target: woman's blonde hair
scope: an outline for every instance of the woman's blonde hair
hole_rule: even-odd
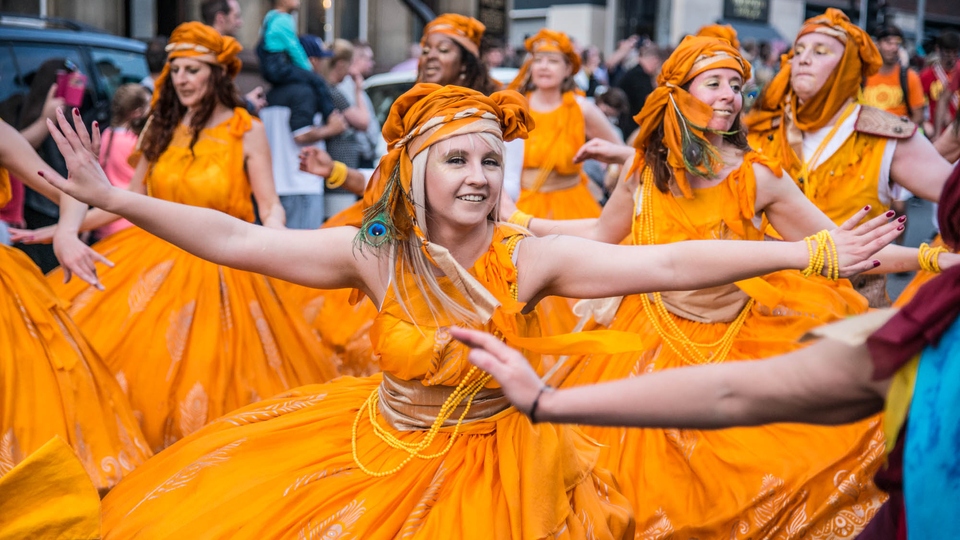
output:
[[[391,284],[397,301],[410,318],[416,322],[408,307],[411,295],[405,286],[401,286],[402,277],[406,272],[413,276],[418,292],[425,300],[436,323],[442,315],[459,322],[477,323],[481,318],[471,305],[448,295],[441,286],[435,272],[436,267],[421,248],[421,240],[415,235],[409,235],[408,239],[395,242],[391,246],[389,255],[391,268],[395,269]],[[415,155],[412,161],[412,179],[410,196],[416,210],[416,222],[428,239],[430,235],[426,192],[426,175],[428,156],[433,150],[433,146]],[[484,144],[504,155],[504,144],[502,138],[490,132],[469,133],[472,144],[476,144],[477,137]],[[496,203],[487,219],[495,223],[499,221],[499,203]],[[491,198],[499,202],[500,192],[490,194]]]

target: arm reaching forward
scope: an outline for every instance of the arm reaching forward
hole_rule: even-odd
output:
[[[674,369],[611,382],[554,391],[543,391],[545,386],[521,354],[487,333],[451,327],[451,335],[474,349],[469,354],[470,361],[493,376],[501,385],[506,396],[520,411],[528,415],[535,408],[534,421],[613,426],[714,429],[782,422],[797,422],[819,424],[839,424],[853,422],[882,410],[889,381],[871,381],[873,367],[866,346],[853,347],[828,338],[793,353],[764,360]]]

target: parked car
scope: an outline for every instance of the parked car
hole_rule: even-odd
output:
[[[87,25],[63,19],[43,18],[19,15],[0,14],[0,117],[9,122],[15,122],[19,104],[28,94],[33,75],[42,64],[52,59],[63,60],[67,69],[75,68],[86,76],[87,82],[82,108],[87,112],[84,116],[87,121],[97,120],[104,127],[109,125],[110,105],[115,89],[126,82],[139,82],[149,75],[145,55],[146,45],[140,41],[114,36]]]
[[[383,125],[389,113],[390,108],[395,100],[406,91],[413,87],[416,80],[417,71],[403,71],[401,72],[389,72],[371,76],[364,83],[364,89],[370,98],[380,124]],[[500,83],[506,85],[513,81],[519,70],[515,68],[493,68],[490,75]]]

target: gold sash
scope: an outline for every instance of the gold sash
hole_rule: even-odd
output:
[[[669,291],[661,293],[661,297],[666,308],[670,313],[686,319],[705,324],[720,323],[728,323],[736,319],[743,309],[750,297],[734,284],[729,284],[705,289],[690,291]]]
[[[562,175],[552,171],[547,172],[544,176],[542,169],[524,169],[521,175],[521,186],[524,190],[544,193],[560,191],[576,187],[582,180],[579,174]]]
[[[440,409],[456,388],[449,386],[424,386],[420,380],[402,380],[384,371],[381,384],[378,389],[380,414],[397,431],[422,431],[430,429],[440,413]],[[468,414],[464,417],[462,424],[488,419],[511,407],[510,403],[499,388],[481,390],[473,399]],[[441,427],[452,427],[456,425],[466,406],[466,402],[461,402]]]

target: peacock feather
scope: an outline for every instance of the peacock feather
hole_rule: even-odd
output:
[[[722,169],[722,160],[716,148],[701,134],[709,132],[724,135],[732,135],[736,133],[716,130],[694,124],[684,115],[671,95],[670,100],[681,127],[681,145],[682,151],[681,155],[686,169],[689,173],[706,178],[715,178],[718,170]]]
[[[394,220],[396,215],[396,206],[403,203],[404,194],[399,180],[399,166],[397,166],[390,178],[386,183],[383,193],[376,203],[365,209],[360,231],[355,240],[356,246],[361,250],[365,245],[377,248],[385,244],[389,244],[399,238],[400,232],[398,227]]]

